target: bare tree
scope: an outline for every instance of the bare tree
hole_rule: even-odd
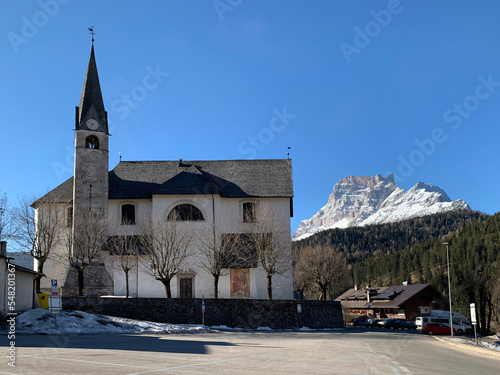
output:
[[[19,198],[17,207],[14,210],[14,219],[16,227],[16,241],[23,251],[30,254],[33,258],[37,260],[37,271],[42,274],[44,265],[53,249],[60,244],[62,238],[63,216],[55,203],[50,202],[38,201],[33,196],[29,198],[25,196]],[[40,282],[41,276],[37,276],[35,283],[36,290],[40,290]],[[35,215],[35,209],[32,204],[37,201],[38,209]]]
[[[4,192],[3,196],[0,192],[0,241],[6,241],[14,237],[14,227],[10,208],[8,202],[7,196]]]
[[[112,253],[115,259],[115,266],[124,272],[126,285],[126,298],[129,298],[130,294],[129,287],[129,275],[131,270],[137,265],[137,261],[140,251],[140,241],[139,236],[127,234],[126,226],[123,235],[113,236],[111,239],[111,243]]]
[[[309,274],[305,271],[303,267],[299,266],[298,260],[300,259],[300,249],[293,249],[293,258],[295,263],[294,272],[294,291],[296,291],[300,294],[301,298],[305,298],[305,293],[309,286],[310,282]]]
[[[66,244],[68,251],[68,259],[70,266],[74,268],[77,272],[78,278],[78,296],[83,296],[84,286],[84,272],[90,265],[94,259],[96,259],[101,251],[105,250],[108,242],[107,230],[109,219],[102,210],[85,209],[81,209],[74,216],[73,227],[68,227],[66,239]]]
[[[266,272],[268,299],[273,300],[272,281],[272,277],[277,274],[285,274],[291,267],[291,241],[290,236],[286,229],[287,227],[278,213],[267,205],[262,204],[252,215],[252,220],[254,221],[251,225],[251,232],[247,235],[254,249],[261,265]]]
[[[239,249],[242,243],[241,235],[229,233],[218,233],[222,230],[217,231],[215,224],[205,231],[198,233],[197,237],[201,245],[201,251],[199,257],[201,267],[208,273],[213,276],[214,298],[218,300],[218,286],[220,277],[228,275],[231,265],[237,260],[239,253]]]
[[[169,220],[164,220],[151,218],[140,225],[141,242],[143,247],[145,265],[155,279],[161,282],[164,286],[167,298],[171,298],[171,288],[170,284],[173,277],[178,273],[183,262],[191,255],[189,249],[192,238],[192,233],[187,228],[185,224],[171,217]]]
[[[308,285],[320,291],[320,300],[326,300],[328,291],[332,286],[343,281],[346,275],[347,263],[344,255],[327,246],[319,245],[311,247],[306,247],[300,250],[300,255],[296,265],[295,272],[296,283],[300,284],[304,287]]]

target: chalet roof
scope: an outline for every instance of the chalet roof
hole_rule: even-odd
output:
[[[407,301],[426,288],[431,286],[428,284],[411,284],[409,285],[401,285],[385,287],[363,288],[358,289],[352,288],[347,291],[337,298],[335,301],[340,301],[344,307],[351,308],[399,308]],[[370,303],[367,299],[367,290],[370,290]]]
[[[269,159],[267,160],[233,160],[211,161],[132,161],[120,162],[109,174],[109,199],[146,199],[155,194],[217,194],[227,197],[235,198],[254,197],[293,197],[293,187],[291,159]],[[72,202],[73,178],[70,178],[34,203],[33,207],[45,201],[63,203],[68,203]]]

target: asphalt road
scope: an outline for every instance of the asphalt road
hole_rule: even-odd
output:
[[[107,374],[176,374],[180,373],[201,374],[411,374],[500,374],[500,355],[485,355],[468,349],[464,350],[424,335],[399,331],[348,329],[344,331],[278,332],[221,332],[205,334],[159,335],[130,335],[16,336],[16,368],[8,366],[8,349],[5,345],[6,339],[2,340],[2,362],[0,366],[0,374]]]

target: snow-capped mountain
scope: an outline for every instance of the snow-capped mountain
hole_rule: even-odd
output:
[[[349,176],[338,181],[334,187],[326,205],[310,219],[302,221],[293,237],[295,241],[309,236],[317,232],[332,228],[345,228],[353,226],[359,226],[388,223],[431,214],[459,209],[470,209],[466,202],[460,199],[453,202],[444,191],[438,187],[420,182],[407,191],[395,185],[394,176],[390,174],[385,178],[379,175],[373,177],[369,176]]]

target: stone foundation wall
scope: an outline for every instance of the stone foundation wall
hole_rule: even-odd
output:
[[[206,326],[224,326],[235,328],[254,329],[260,327],[268,327],[274,329],[298,329],[302,327],[308,327],[313,329],[332,328],[343,328],[343,321],[340,303],[334,301],[278,300],[273,301],[265,300],[223,299],[205,299],[205,308],[204,321]],[[202,324],[202,299],[133,298],[79,297],[63,297],[63,310],[79,310],[91,313],[175,324]],[[302,308],[299,314],[297,304]]]

